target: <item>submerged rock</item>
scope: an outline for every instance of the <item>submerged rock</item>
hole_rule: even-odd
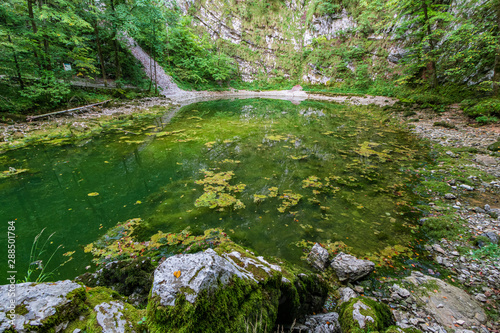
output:
[[[52,330],[56,331],[56,325],[62,330],[67,324],[79,314],[80,306],[83,302],[85,298],[85,288],[79,284],[68,280],[51,283],[23,283],[15,285],[14,311],[15,315],[14,323],[15,331],[21,332],[34,331],[48,331]],[[10,321],[9,310],[10,301],[12,298],[9,292],[10,285],[0,286],[0,331],[5,331],[13,328]]]
[[[310,253],[308,255],[307,259],[308,261],[313,267],[323,271],[327,265],[329,255],[328,251],[319,244],[315,242],[315,244],[312,248]]]
[[[357,259],[356,257],[340,252],[334,259],[331,264],[332,267],[336,273],[340,281],[344,281],[347,280],[351,282],[358,280],[374,271],[375,265],[372,261]]]
[[[407,277],[405,280],[418,287],[414,295],[419,303],[425,304],[423,309],[441,325],[446,327],[453,326],[458,320],[463,321],[463,327],[478,326],[485,323],[487,318],[479,302],[462,290],[443,281],[423,274],[419,272],[412,272],[411,276]]]

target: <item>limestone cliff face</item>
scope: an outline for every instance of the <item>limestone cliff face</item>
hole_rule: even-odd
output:
[[[178,5],[185,14],[189,14],[194,18],[193,23],[198,33],[208,33],[220,48],[233,57],[238,63],[242,79],[247,82],[266,77],[287,79],[291,77],[312,83],[325,83],[332,80],[332,72],[318,66],[318,61],[308,61],[308,53],[319,46],[314,41],[319,38],[332,44],[339,35],[347,33],[356,27],[356,23],[345,9],[335,15],[319,16],[315,13],[315,0],[262,1],[226,0],[179,0]],[[338,58],[334,65],[348,67],[353,65]],[[327,61],[326,68],[331,68]]]

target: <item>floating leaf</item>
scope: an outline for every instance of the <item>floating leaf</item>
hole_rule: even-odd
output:
[[[298,156],[290,155],[290,158],[294,160],[304,160],[308,158],[310,156],[308,155],[302,155]]]
[[[97,192],[90,192],[92,193],[88,193],[88,196],[92,197],[97,196],[100,194]]]
[[[263,200],[267,198],[267,196],[266,195],[262,195],[254,194],[254,203],[259,203],[263,201]]]
[[[287,139],[287,137],[280,135],[269,135],[271,136],[266,136],[266,139],[270,141],[279,141],[277,142]]]
[[[215,141],[211,141],[204,144],[208,149],[214,148],[213,147],[213,145],[217,142]]]

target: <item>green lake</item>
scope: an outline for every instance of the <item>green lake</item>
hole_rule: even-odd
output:
[[[410,230],[417,216],[410,210],[414,199],[411,189],[412,177],[404,168],[427,160],[427,152],[421,143],[405,131],[388,125],[378,108],[305,101],[296,106],[288,101],[264,99],[202,101],[182,107],[172,119],[151,119],[123,129],[115,129],[83,142],[54,145],[39,144],[7,152],[0,156],[0,172],[12,167],[30,171],[0,180],[0,214],[4,228],[0,240],[3,250],[7,247],[7,221],[16,220],[16,267],[19,279],[23,278],[30,261],[30,248],[36,235],[46,228],[41,239],[54,233],[45,256],[62,244],[49,266],[54,268],[67,259],[63,253],[75,250],[74,259],[60,268],[52,279],[72,278],[86,271],[84,266],[91,265],[91,255],[83,252],[83,247],[97,239],[117,223],[139,217],[145,221],[141,237],[148,237],[160,230],[164,232],[178,232],[188,227],[195,234],[209,228],[223,228],[231,239],[264,255],[272,255],[300,264],[305,241],[328,243],[343,241],[357,255],[366,256],[398,244],[407,244],[412,238]]]

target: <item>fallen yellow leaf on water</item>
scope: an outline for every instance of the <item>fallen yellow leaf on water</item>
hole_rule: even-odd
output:
[[[179,278],[181,274],[181,271],[179,270],[180,271],[176,271],[173,273],[176,278]]]
[[[93,196],[97,196],[100,194],[97,192],[92,192],[88,194],[88,196],[93,197]]]
[[[143,203],[139,200],[137,200],[135,204],[141,204]]]

